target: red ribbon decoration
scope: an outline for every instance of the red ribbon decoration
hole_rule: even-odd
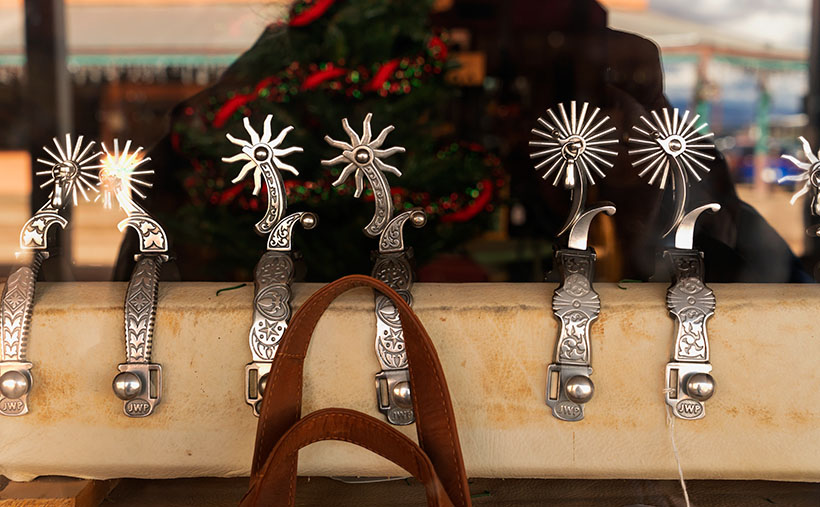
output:
[[[457,212],[450,214],[446,214],[441,217],[441,223],[454,222],[464,222],[469,220],[478,214],[491,202],[493,194],[493,181],[486,179],[481,182],[484,189],[475,200],[473,204],[466,207]]]
[[[399,59],[393,59],[383,64],[376,73],[372,79],[364,88],[366,91],[375,91],[380,89],[389,77],[399,65]]]
[[[321,16],[334,4],[335,0],[317,0],[314,5],[306,9],[297,15],[290,19],[289,24],[291,26],[298,27],[305,26],[311,23]]]
[[[236,184],[232,187],[222,192],[219,198],[219,205],[223,205],[231,201],[239,194],[243,191],[246,186],[244,182]]]
[[[308,76],[301,85],[301,90],[305,91],[314,88],[323,82],[332,79],[334,79],[343,75],[347,72],[344,68],[335,68],[332,64],[328,64],[326,68],[323,70],[318,71]]]
[[[238,109],[255,98],[256,94],[254,91],[254,93],[245,95],[237,95],[225,102],[215,114],[212,124],[216,128],[222,127],[234,113]]]

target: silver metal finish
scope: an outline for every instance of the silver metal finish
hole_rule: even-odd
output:
[[[124,400],[123,411],[128,417],[144,417],[152,414],[156,405],[160,403],[162,383],[161,366],[151,362],[151,356],[158,298],[159,273],[166,256],[151,254],[142,254],[138,259],[127,290],[125,302],[125,340],[126,362],[118,365],[119,373],[112,382],[115,395]]]
[[[65,146],[61,146],[57,138],[53,139],[57,154],[47,147],[42,147],[52,160],[38,158],[37,162],[50,168],[34,173],[38,176],[44,176],[48,178],[39,188],[53,186],[49,199],[22,228],[20,236],[20,247],[24,250],[46,250],[48,231],[55,224],[64,229],[69,222],[58,214],[70,203],[78,205],[78,193],[88,202],[89,191],[97,192],[90,180],[99,179],[91,170],[99,167],[88,165],[102,154],[98,151],[92,151],[95,142],[89,142],[83,148],[83,136],[78,137],[76,144],[72,144],[71,135],[65,134]]]
[[[715,382],[710,374],[712,366],[709,362],[709,339],[706,333],[706,322],[715,312],[715,295],[703,281],[703,254],[694,248],[695,223],[704,211],[718,212],[721,205],[711,203],[698,207],[686,213],[689,179],[702,180],[699,171],[709,172],[709,167],[700,161],[716,159],[702,150],[714,149],[714,145],[707,140],[713,136],[712,132],[701,133],[707,124],[698,124],[699,115],[689,120],[689,110],[679,118],[677,109],[673,110],[670,118],[669,110],[662,109],[663,119],[653,110],[651,119],[640,117],[649,130],[633,127],[641,136],[629,140],[644,147],[630,150],[629,154],[642,156],[632,164],[642,169],[638,176],[650,175],[649,184],[659,183],[660,188],[664,188],[671,175],[674,190],[675,214],[666,236],[675,230],[675,248],[664,252],[672,273],[672,285],[666,293],[666,305],[675,321],[675,343],[671,361],[666,366],[665,399],[675,416],[684,419],[700,419],[707,413],[703,402],[714,394]]]
[[[409,220],[414,227],[419,228],[424,226],[427,221],[426,213],[420,208],[414,208],[414,209],[401,213],[390,221],[380,236],[379,243],[379,253],[389,253],[400,252],[405,250],[403,231],[404,224]]]
[[[296,168],[283,162],[278,158],[303,151],[301,147],[279,148],[286,136],[294,127],[288,126],[272,139],[271,126],[272,114],[265,118],[262,137],[251,127],[248,117],[244,119],[244,126],[250,137],[250,142],[237,139],[227,133],[227,138],[233,143],[242,147],[242,152],[232,157],[222,158],[226,162],[247,161],[233,182],[240,182],[254,169],[254,196],[259,194],[263,179],[267,188],[267,207],[265,215],[254,227],[259,234],[267,234],[267,251],[260,259],[255,269],[255,289],[253,322],[249,334],[249,344],[253,361],[245,366],[245,402],[253,408],[254,414],[258,417],[268,373],[282,337],[287,327],[291,314],[291,285],[294,273],[294,263],[292,249],[292,237],[294,225],[299,224],[306,230],[314,228],[319,220],[315,214],[307,212],[299,212],[286,216],[287,198],[281,171],[286,170],[298,176]]]
[[[292,258],[286,253],[272,251],[263,255],[256,266],[255,275],[254,321],[250,334],[250,346],[254,362],[272,361],[291,315],[291,308],[290,304],[291,294],[290,285],[293,279],[294,265]]]
[[[715,213],[721,209],[720,205],[714,203],[710,203],[696,208],[685,215],[678,226],[675,235],[675,249],[692,250],[693,248],[694,230],[696,222],[699,217],[703,212],[708,211]]]
[[[68,221],[59,214],[67,205],[78,203],[78,194],[88,201],[89,191],[97,192],[90,182],[98,177],[90,171],[96,167],[88,165],[100,156],[101,152],[92,152],[93,141],[84,145],[82,135],[74,145],[70,135],[66,135],[64,146],[55,137],[54,142],[57,154],[47,147],[43,148],[52,159],[37,159],[38,163],[47,165],[49,169],[35,173],[48,178],[41,188],[51,185],[52,189],[49,199],[24,225],[20,234],[20,247],[22,251],[17,254],[22,266],[15,269],[8,278],[0,300],[0,414],[7,416],[19,416],[28,413],[28,395],[34,383],[31,373],[32,363],[28,362],[26,353],[29,336],[36,282],[43,261],[49,257],[48,246],[48,233],[53,224],[65,229]]]
[[[306,230],[312,229],[318,224],[318,219],[315,214],[308,212],[298,212],[287,216],[274,226],[268,237],[267,246],[268,251],[288,252],[292,252],[292,239],[293,227],[298,223]]]
[[[591,399],[594,391],[594,385],[589,377],[592,373],[589,334],[590,325],[599,315],[601,306],[599,297],[592,287],[595,253],[592,249],[580,250],[569,248],[559,250],[556,254],[556,264],[562,278],[561,284],[555,291],[553,297],[553,312],[560,325],[559,337],[557,341],[553,364],[548,366],[546,403],[553,411],[553,416],[566,421],[578,421],[584,419],[584,404]],[[614,207],[603,206],[586,212],[593,215],[602,211],[614,212]]]
[[[784,155],[783,157],[790,161],[804,172],[800,174],[786,176],[777,181],[781,183],[788,181],[801,182],[805,182],[803,187],[793,195],[790,201],[792,205],[801,197],[807,193],[811,193],[811,203],[810,208],[812,215],[820,216],[820,201],[818,198],[818,192],[820,192],[820,159],[814,153],[809,143],[803,136],[799,137],[803,147],[804,154],[808,162],[803,162],[790,155]],[[819,229],[813,228],[814,234]]]
[[[378,293],[375,297],[377,324],[375,350],[382,369],[376,376],[378,407],[390,423],[396,425],[409,425],[415,421],[412,403],[409,372],[402,327],[398,312],[390,299]],[[379,249],[371,276],[382,281],[399,293],[406,302],[412,306],[413,300],[411,290],[414,279],[414,273],[410,261],[413,251],[404,247],[403,226],[409,222],[415,227],[421,227],[426,224],[426,216],[421,208],[414,208],[398,215],[391,220],[381,234],[379,241]]]
[[[129,226],[137,233],[140,243],[140,251],[144,254],[165,254],[168,250],[168,241],[166,233],[159,223],[133,200],[134,193],[145,200],[146,196],[139,187],[153,187],[151,183],[144,181],[141,177],[153,174],[154,170],[138,168],[152,159],[141,155],[143,148],[139,146],[135,151],[130,151],[131,141],[127,140],[121,152],[118,139],[114,139],[114,149],[111,153],[103,142],[102,146],[106,155],[101,162],[99,175],[101,192],[98,198],[103,200],[104,207],[111,208],[115,200],[128,217],[118,223],[118,230],[123,231]]]
[[[715,383],[710,373],[712,368],[709,362],[709,343],[706,324],[708,319],[714,314],[716,303],[714,294],[703,281],[704,268],[702,255],[700,251],[674,249],[665,252],[673,277],[673,283],[667,292],[667,306],[676,323],[676,336],[672,361],[666,366],[666,378],[665,399],[677,417],[688,419],[698,419],[705,416],[704,402],[714,394]]]
[[[689,120],[690,111],[685,111],[680,118],[678,108],[673,109],[671,117],[668,108],[661,109],[663,120],[655,110],[651,112],[651,120],[643,116],[640,118],[646,129],[636,125],[632,128],[641,135],[630,138],[630,142],[642,146],[629,151],[629,155],[639,155],[639,159],[632,162],[635,167],[644,167],[638,175],[642,177],[650,174],[648,182],[651,186],[657,182],[660,188],[665,189],[670,178],[675,192],[675,210],[672,222],[664,236],[669,235],[680,223],[684,215],[690,177],[699,182],[702,178],[699,171],[707,173],[711,170],[701,160],[713,161],[715,157],[703,151],[714,149],[714,144],[707,140],[714,136],[711,132],[701,133],[708,123],[698,123],[699,115]]]
[[[583,251],[587,250],[589,228],[593,219],[600,213],[603,212],[610,216],[615,214],[616,210],[615,206],[611,204],[599,204],[581,214],[571,228],[568,241],[568,246],[570,249]]]
[[[276,137],[272,139],[271,126],[272,115],[268,115],[264,121],[262,137],[251,127],[248,117],[243,119],[245,128],[250,137],[250,141],[245,141],[234,137],[230,134],[225,134],[229,141],[241,147],[241,152],[231,157],[224,157],[222,161],[231,163],[239,161],[246,161],[238,176],[232,181],[236,183],[242,180],[253,170],[254,187],[253,194],[258,195],[261,190],[263,178],[267,187],[267,207],[265,215],[255,226],[257,232],[262,235],[270,233],[283,217],[286,207],[286,194],[280,171],[287,170],[295,175],[299,174],[296,168],[283,162],[280,158],[294,153],[303,151],[302,147],[279,148],[287,135],[295,127],[289,126],[284,128]]]
[[[132,142],[128,139],[120,152],[119,140],[114,139],[112,152],[102,143],[106,156],[101,160],[99,178],[100,196],[106,208],[111,208],[115,202],[128,215],[117,227],[123,232],[127,226],[136,231],[140,240],[140,253],[135,256],[136,262],[126,293],[124,312],[125,362],[118,365],[119,372],[111,384],[115,395],[123,401],[123,413],[129,417],[145,417],[151,415],[161,400],[162,382],[162,370],[160,365],[151,362],[158,296],[159,276],[162,264],[168,260],[168,238],[162,226],[146,211],[134,202],[133,195],[146,198],[140,187],[152,187],[143,177],[153,174],[153,170],[141,168],[151,158],[142,156],[142,146],[130,151]]]
[[[152,414],[159,403],[162,389],[162,372],[161,365],[148,362],[142,363],[124,363],[117,365],[120,372],[115,378],[112,384],[115,394],[124,401],[123,408],[125,415],[134,418],[145,417]]]
[[[709,172],[710,168],[700,161],[716,159],[702,150],[714,149],[714,145],[707,140],[712,137],[712,133],[701,133],[707,124],[698,124],[699,115],[690,120],[688,110],[679,118],[678,108],[673,110],[671,118],[668,109],[662,109],[663,121],[655,110],[651,114],[654,121],[640,117],[649,130],[633,127],[641,136],[629,140],[645,147],[631,150],[629,154],[642,156],[632,164],[637,167],[644,166],[638,176],[651,175],[648,182],[651,186],[656,180],[663,189],[671,175],[674,191],[675,211],[672,223],[665,236],[675,231],[675,249],[664,251],[664,256],[669,262],[673,282],[667,293],[667,306],[676,323],[676,336],[672,360],[667,364],[665,374],[665,400],[677,418],[698,419],[706,416],[703,402],[714,394],[715,383],[710,373],[712,369],[709,359],[709,344],[705,323],[714,313],[716,305],[714,294],[704,283],[703,253],[693,248],[694,229],[698,217],[705,211],[717,212],[721,209],[718,204],[710,203],[686,212],[690,178],[700,181],[701,177],[698,171]]]
[[[607,176],[602,167],[613,168],[611,160],[618,152],[603,147],[618,144],[618,139],[606,136],[615,132],[615,127],[608,126],[609,116],[599,117],[600,108],[595,108],[588,116],[589,104],[583,103],[579,113],[576,102],[571,101],[568,115],[563,103],[558,105],[558,114],[548,109],[548,119],[538,117],[538,122],[544,130],[536,128],[531,132],[540,138],[528,143],[539,150],[530,155],[531,159],[544,158],[534,166],[537,171],[546,168],[543,179],[554,176],[552,184],[556,187],[563,179],[563,187],[570,190],[572,202],[569,215],[558,236],[569,231],[568,248],[558,250],[555,255],[556,266],[563,280],[553,295],[553,314],[561,324],[553,361],[548,367],[546,403],[552,410],[554,417],[566,421],[581,421],[584,417],[584,404],[591,400],[594,393],[594,385],[591,379],[589,328],[600,312],[600,300],[592,285],[595,257],[595,251],[588,248],[588,233],[593,218],[602,212],[612,216],[616,208],[610,203],[599,204],[584,212],[588,185],[595,185],[595,179]]]
[[[321,161],[323,165],[330,166],[347,163],[333,186],[342,185],[352,174],[356,184],[355,198],[361,197],[366,177],[375,198],[375,215],[364,229],[365,235],[379,239],[372,276],[384,282],[399,293],[412,306],[411,290],[414,275],[410,260],[412,256],[412,249],[406,247],[403,235],[404,225],[409,222],[415,227],[423,227],[428,219],[421,208],[415,208],[393,216],[394,210],[389,184],[383,172],[389,172],[401,177],[399,169],[384,162],[383,159],[405,151],[404,147],[381,148],[394,126],[385,127],[374,140],[371,128],[372,114],[368,113],[364,119],[361,137],[351,128],[347,119],[342,120],[343,128],[350,139],[350,143],[335,140],[325,135],[326,142],[343,153],[333,159]],[[393,425],[407,425],[415,422],[403,332],[397,309],[387,297],[377,293],[375,300],[377,323],[375,346],[376,354],[382,369],[375,377],[379,412]]]
[[[548,119],[538,118],[538,122],[545,130],[536,128],[530,131],[540,139],[530,141],[529,145],[539,150],[530,154],[531,159],[543,159],[534,166],[536,170],[547,168],[543,176],[544,180],[554,175],[553,185],[557,186],[563,179],[563,187],[572,191],[572,198],[571,210],[567,220],[558,235],[564,234],[579,218],[586,198],[587,186],[595,184],[595,177],[604,178],[605,174],[600,165],[610,168],[614,166],[609,158],[616,156],[617,152],[603,148],[603,146],[618,144],[618,139],[604,137],[616,131],[615,127],[606,127],[610,117],[599,118],[600,108],[595,108],[587,118],[589,103],[583,103],[579,114],[577,110],[576,101],[571,101],[569,116],[563,104],[558,105],[560,118],[551,109],[547,110]]]
[[[384,173],[389,172],[401,177],[401,172],[395,167],[381,160],[406,150],[402,147],[380,149],[389,133],[395,129],[393,125],[384,128],[376,138],[372,138],[371,122],[372,114],[368,112],[363,123],[363,132],[361,137],[351,128],[346,118],[342,120],[342,126],[350,139],[350,143],[335,140],[325,135],[326,142],[336,148],[342,150],[342,154],[332,159],[322,161],[322,165],[329,166],[346,163],[337,180],[333,182],[334,187],[340,185],[352,174],[356,184],[355,198],[360,197],[363,191],[365,177],[370,185],[375,199],[375,213],[369,224],[364,229],[365,234],[371,237],[377,237],[385,230],[393,215],[393,206],[390,188]]]

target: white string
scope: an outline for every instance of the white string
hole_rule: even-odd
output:
[[[671,408],[667,403],[666,408],[666,419],[668,431],[672,447],[678,470],[679,478],[683,493],[686,507],[691,507],[687,488],[682,469],[681,462],[675,438],[674,425],[674,418],[671,411]],[[668,389],[664,389],[664,395],[674,390],[672,389],[666,388]]]

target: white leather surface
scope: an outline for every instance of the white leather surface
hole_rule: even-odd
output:
[[[101,283],[39,284],[29,352],[34,380],[28,416],[0,419],[0,473],[17,481],[48,474],[101,478],[138,477],[236,476],[249,474],[256,421],[242,397],[244,365],[251,359],[246,337],[251,320],[252,287],[215,294],[228,283],[161,284],[153,360],[164,367],[162,402],[154,415],[143,419],[128,419],[109,385],[123,357],[123,303],[125,284]],[[570,423],[555,420],[544,402],[547,364],[551,361],[558,326],[550,311],[553,284],[416,284],[414,305],[437,347],[453,398],[468,475],[478,477],[677,478],[663,399],[663,371],[672,347],[673,323],[665,311],[665,284],[597,285],[602,301],[602,316],[592,327],[595,393],[582,422]],[[707,404],[707,417],[698,421],[675,421],[675,431],[685,477],[820,481],[820,345],[816,321],[820,293],[815,286],[714,285],[718,311],[708,324],[717,393]],[[318,325],[306,365],[305,413],[328,405],[352,408],[377,416],[373,375],[379,370],[373,347],[375,324],[371,291],[359,289],[338,300]],[[300,454],[300,472],[307,475],[386,475],[400,472],[376,456],[343,443],[319,443]],[[296,285],[294,298],[299,305],[317,285]]]

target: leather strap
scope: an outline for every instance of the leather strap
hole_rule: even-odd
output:
[[[302,419],[289,429],[277,443],[266,461],[261,474],[265,479],[259,482],[243,500],[242,506],[273,505],[293,506],[295,502],[295,488],[287,476],[291,459],[295,457],[300,449],[315,442],[330,440],[349,442],[369,450],[397,464],[410,473],[424,485],[429,507],[454,507],[440,481],[430,460],[416,443],[383,422],[360,412],[346,409],[324,409],[312,413]],[[289,488],[280,490],[284,485]]]
[[[294,315],[274,359],[267,383],[257,430],[255,450],[251,473],[251,490],[261,486],[263,482],[280,480],[288,482],[261,489],[286,493],[295,488],[297,460],[296,452],[283,459],[289,468],[289,473],[274,477],[264,475],[263,467],[278,441],[298,422],[301,416],[303,373],[304,362],[312,335],[318,320],[333,300],[349,290],[360,287],[374,288],[389,298],[400,314],[408,359],[419,445],[429,458],[446,492],[456,507],[471,506],[465,469],[452,406],[446,381],[433,344],[420,321],[406,302],[384,283],[364,275],[351,275],[326,285],[307,300]],[[278,497],[267,497],[272,503]]]

